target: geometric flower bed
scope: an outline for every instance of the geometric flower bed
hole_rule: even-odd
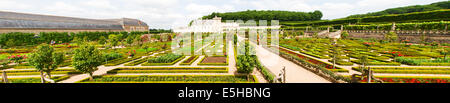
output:
[[[79,83],[254,83],[258,81],[254,75],[249,76],[245,75],[129,75],[125,76],[117,75],[106,75],[104,76],[95,76],[93,80],[91,81],[90,82],[88,78],[83,80],[79,81]]]
[[[445,60],[441,59],[445,56],[439,52],[443,51],[439,48],[447,48],[449,47],[444,47],[425,45],[416,45],[409,43],[381,43],[377,41],[365,39],[338,39],[337,42],[338,47],[342,48],[341,52],[345,54],[339,54],[338,58],[348,58],[345,62],[338,62],[341,60],[337,60],[337,64],[342,65],[351,65],[347,63],[351,56],[351,62],[354,62],[360,64],[359,59],[364,55],[368,56],[369,61],[368,65],[385,66],[398,66],[402,64],[417,66],[450,66],[450,59]],[[305,38],[300,40],[292,39],[284,39],[280,40],[280,46],[293,50],[318,58],[322,59],[326,59],[331,58],[333,54],[332,48],[334,47],[330,39]]]
[[[107,72],[108,74],[123,73],[226,73],[228,72],[228,68],[226,67],[121,67],[109,71]]]
[[[425,66],[450,66],[450,59],[442,60],[444,59],[438,59],[434,60],[424,59],[408,58],[402,57],[399,57],[395,58],[395,61],[401,62],[401,63],[410,65]]]
[[[374,60],[368,59],[368,63],[365,65],[372,66],[400,66],[401,64],[402,63],[392,62],[385,62]],[[361,65],[362,63],[361,64],[360,60],[352,60],[352,62],[356,63]]]
[[[147,63],[141,64],[141,66],[162,66],[173,65],[185,58],[185,56],[181,55],[169,54],[165,54],[165,55],[153,58],[149,58]]]
[[[413,74],[450,74],[450,67],[439,68],[431,67],[370,67],[373,72],[376,73],[396,73]],[[352,67],[353,70],[360,71],[361,73],[361,69],[358,67]]]
[[[142,57],[140,56],[136,56],[132,58],[128,58],[116,59],[112,61],[108,61],[108,64],[103,65],[106,66],[115,66],[128,62],[139,59]]]
[[[192,56],[190,57],[181,63],[179,64],[182,65],[190,65],[200,57],[198,56]]]
[[[8,82],[11,83],[41,83],[41,78],[39,77],[29,77],[27,78],[8,78]],[[55,80],[53,81],[58,82],[69,78],[71,76],[52,76],[52,80]]]
[[[6,72],[8,76],[12,76],[27,75],[40,75],[40,72],[36,70],[6,70],[8,71],[4,71]],[[57,70],[53,70],[51,73],[52,75],[59,74],[80,74],[82,73],[74,69],[55,69]]]
[[[307,61],[311,63],[316,65],[320,65],[331,71],[336,72],[348,72],[348,70],[335,66],[335,69],[333,69],[333,65],[329,63],[320,61],[321,60],[316,60],[315,58],[311,58],[307,56],[305,56],[302,54],[293,52],[289,50],[283,48],[279,48],[281,54],[282,53],[287,53],[289,55],[293,56],[295,58],[303,59],[307,59]]]
[[[135,66],[143,63],[147,61],[149,57],[145,57],[147,58],[138,59],[140,60],[133,61],[124,65],[125,66]]]
[[[202,65],[215,66],[227,66],[228,64],[228,56],[207,56],[203,58],[200,63],[196,64],[198,65]]]
[[[450,83],[450,77],[437,77],[419,76],[374,76],[379,79],[380,79],[385,83]],[[362,83],[367,83],[367,79],[363,79],[365,80],[361,80]],[[376,81],[372,81],[373,84]]]

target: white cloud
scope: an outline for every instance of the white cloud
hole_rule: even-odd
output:
[[[88,6],[96,8],[112,9],[116,9],[116,7],[111,4],[110,1],[106,0],[90,0],[86,2],[82,2],[82,4]]]
[[[0,9],[3,10],[7,10],[22,9],[26,9],[30,7],[31,6],[23,3],[18,3],[17,1],[9,0],[0,0]]]
[[[99,19],[109,19],[126,17],[140,19],[147,23],[152,28],[163,28],[168,29],[172,27],[185,26],[192,20],[214,12],[226,12],[250,10],[284,10],[310,12],[316,10],[322,10],[325,19],[332,19],[344,17],[353,14],[358,14],[383,10],[388,8],[421,4],[421,5],[444,0],[38,0],[0,0],[0,10],[29,13],[44,14]]]

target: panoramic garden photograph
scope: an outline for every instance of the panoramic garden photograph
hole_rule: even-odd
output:
[[[299,0],[287,1],[281,0],[243,1],[239,0],[223,1],[208,1],[150,0],[136,1],[116,0],[68,1],[44,0],[40,2],[24,0],[0,0],[0,83],[78,83],[82,84],[99,83],[264,83],[450,83],[450,35],[447,30],[450,18],[450,0],[352,0],[336,1],[328,0]],[[42,9],[31,5],[51,5]],[[378,7],[367,6],[372,3],[379,3]]]

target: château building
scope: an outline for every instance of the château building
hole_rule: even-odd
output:
[[[189,26],[185,27],[179,27],[174,29],[173,31],[177,33],[194,32],[224,32],[227,30],[249,29],[279,29],[280,27],[279,25],[267,26],[254,26],[256,25],[250,26],[242,25],[236,22],[229,23],[227,22],[222,22],[222,18],[217,16],[212,19],[204,19],[206,20],[200,19],[194,20]],[[241,22],[245,22],[249,23],[247,21],[243,21]]]

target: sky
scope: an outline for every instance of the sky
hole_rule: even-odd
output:
[[[193,20],[212,13],[213,12],[227,12],[251,10],[285,10],[292,11],[311,12],[315,10],[320,10],[323,14],[323,19],[331,19],[342,18],[354,14],[360,14],[379,11],[390,8],[413,5],[422,5],[447,0],[0,0],[0,11],[7,11],[27,13],[53,15],[97,19],[133,18],[142,20],[148,24],[150,28],[163,29],[169,29],[188,25],[189,21]]]

